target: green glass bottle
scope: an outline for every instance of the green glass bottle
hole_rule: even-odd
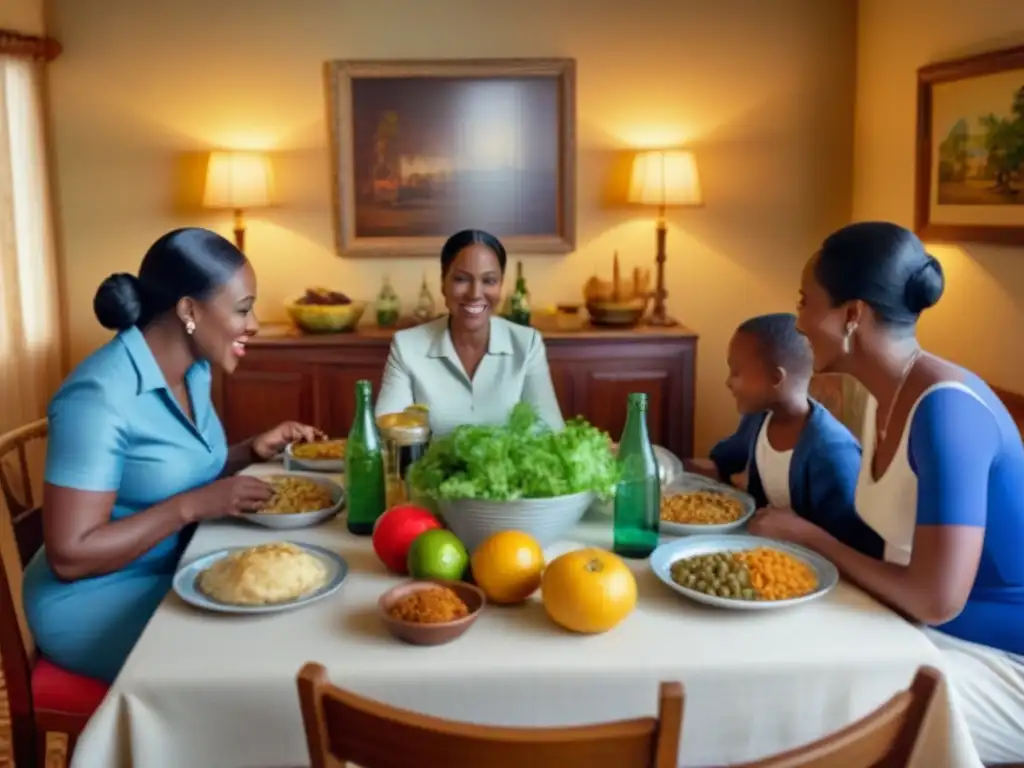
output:
[[[647,395],[643,393],[630,393],[628,397],[626,423],[617,449],[621,475],[614,500],[613,549],[615,553],[628,558],[647,558],[658,545],[661,495],[658,465],[649,436],[646,423]]]
[[[356,385],[356,413],[349,433],[346,452],[345,480],[348,530],[355,535],[371,535],[376,522],[386,509],[383,446],[373,415],[372,386],[368,380],[359,380]]]
[[[391,284],[389,277],[385,275],[382,282],[382,286],[376,300],[375,307],[378,328],[384,328],[396,327],[400,318],[401,306],[399,298]]]
[[[517,265],[517,277],[514,291],[510,297],[508,318],[511,322],[526,326],[530,326],[531,315],[529,294],[523,272],[523,266],[521,260]]]

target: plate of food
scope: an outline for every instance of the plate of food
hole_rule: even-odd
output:
[[[194,606],[213,611],[237,614],[258,614],[282,611],[310,604],[337,591],[347,576],[348,564],[339,554],[318,546],[282,541],[255,546],[223,549],[200,557],[179,568],[173,579],[173,589],[182,600]]]
[[[839,580],[838,571],[832,563],[816,553],[796,545],[755,536],[734,534],[693,536],[660,545],[651,555],[649,561],[652,570],[661,581],[675,591],[696,601],[718,607],[741,610],[761,610],[781,608],[805,603],[823,597],[835,587]]]
[[[661,496],[660,529],[662,533],[677,536],[727,533],[741,529],[756,511],[756,504],[752,496],[740,490],[706,477],[690,473],[684,473],[671,484],[663,486]]]
[[[267,505],[259,511],[243,514],[242,519],[265,527],[277,529],[293,529],[307,527],[321,523],[338,515],[344,505],[344,491],[339,484],[327,478],[309,473],[281,473],[258,476],[275,489],[275,494]]]
[[[299,470],[321,472],[340,472],[344,471],[347,440],[343,439],[329,439],[320,441],[292,443],[286,446],[284,453],[285,468],[291,470]]]

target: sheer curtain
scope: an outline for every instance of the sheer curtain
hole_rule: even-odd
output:
[[[59,296],[43,115],[42,62],[20,57],[0,55],[0,303],[0,433],[45,416],[47,402],[61,379],[61,362]]]

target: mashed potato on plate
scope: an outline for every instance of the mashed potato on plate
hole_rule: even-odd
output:
[[[217,561],[198,576],[197,585],[200,592],[217,601],[231,605],[248,606],[278,604],[293,601],[310,594],[323,587],[328,578],[328,569],[320,558],[291,543],[285,542],[274,542],[237,551]]]

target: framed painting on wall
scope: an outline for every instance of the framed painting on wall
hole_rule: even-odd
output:
[[[575,248],[575,62],[571,59],[489,59],[483,60],[389,61],[330,61],[325,66],[336,244],[340,256],[398,256],[437,255],[444,240],[456,231],[467,228],[486,229],[501,238],[511,253],[566,253]]]
[[[1024,46],[929,65],[918,71],[915,213],[915,230],[922,239],[941,241],[983,242],[1013,245],[1024,245]]]

